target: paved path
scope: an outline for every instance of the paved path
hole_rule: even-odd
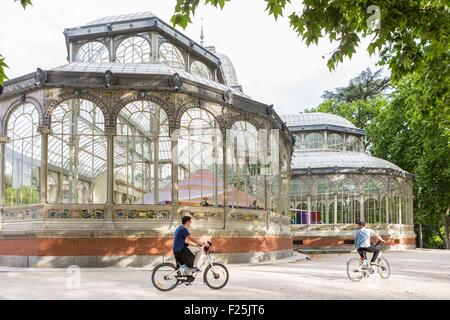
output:
[[[231,279],[229,285],[221,291],[211,291],[200,280],[190,287],[180,287],[169,293],[161,293],[151,286],[150,272],[141,270],[89,269],[81,270],[81,290],[68,290],[67,282],[70,275],[64,270],[32,270],[0,268],[0,299],[218,299],[256,299],[260,300],[279,299],[450,299],[450,251],[439,251],[417,250],[416,251],[384,253],[391,263],[392,275],[388,280],[381,280],[377,274],[358,283],[352,283],[347,278],[345,264],[355,254],[314,255],[311,261],[286,262],[256,266],[252,265],[229,265]]]

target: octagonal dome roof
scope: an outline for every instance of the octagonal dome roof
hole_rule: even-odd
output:
[[[176,73],[185,79],[200,84],[223,91],[231,90],[233,94],[243,97],[249,98],[249,97],[236,88],[219,83],[212,80],[209,80],[183,70],[173,68],[165,64],[160,63],[156,64],[132,64],[110,63],[74,62],[69,64],[68,64],[51,69],[51,71],[82,73],[96,73],[103,74],[107,71],[111,71],[114,74],[152,75],[172,75]]]
[[[316,112],[314,113],[302,113],[282,116],[282,120],[286,122],[288,127],[296,127],[311,126],[326,125],[342,127],[347,128],[356,129],[356,126],[354,125],[348,120],[340,116],[328,113]]]
[[[388,161],[374,157],[366,153],[354,152],[338,152],[319,151],[315,152],[294,152],[292,169],[294,170],[320,169],[329,168],[335,168],[362,169],[362,168],[369,169],[389,169],[404,172],[400,167]]]

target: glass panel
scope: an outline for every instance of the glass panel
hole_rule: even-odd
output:
[[[75,61],[80,62],[88,62],[101,63],[105,63],[110,61],[109,52],[106,46],[99,42],[95,41],[93,42],[89,42],[80,47],[77,52],[75,59]]]
[[[280,154],[280,138],[278,130],[271,130],[269,136],[268,146],[270,163],[269,162],[268,177],[268,191],[269,209],[273,212],[281,212],[282,208],[281,203],[281,194],[280,185],[281,181]]]
[[[213,76],[209,68],[203,63],[199,61],[194,61],[191,65],[191,70],[190,68],[191,73],[198,75],[206,79],[211,80],[213,79]]]
[[[346,141],[346,150],[349,151],[356,152],[360,152],[361,150],[361,141],[359,137],[351,136],[347,136]]]
[[[262,165],[258,156],[261,142],[258,136],[258,131],[254,126],[247,122],[243,121],[239,121],[234,124],[229,132],[228,140],[228,147],[229,153],[228,158],[230,162],[228,171],[229,177],[229,181],[232,187],[229,197],[229,205],[234,208],[265,209],[265,197],[264,190],[265,178],[262,174],[261,167]]]
[[[167,42],[166,42],[162,44],[161,43],[159,50],[160,61],[172,67],[180,69],[185,69],[186,67],[185,61],[183,56],[180,50],[173,45]]]
[[[343,150],[344,144],[343,138],[340,134],[334,133],[328,135],[328,149],[335,150]]]
[[[40,199],[40,179],[41,157],[41,139],[40,135],[37,131],[39,124],[39,114],[35,106],[29,103],[25,103],[15,108],[9,117],[7,124],[7,135],[9,139],[9,143],[5,145],[5,153],[4,157],[5,161],[5,204],[8,206],[25,205],[39,203]]]
[[[205,205],[223,206],[224,190],[223,170],[222,141],[222,135],[219,128],[219,125],[212,114],[202,109],[194,108],[186,111],[182,116],[180,128],[180,136],[178,140],[179,182],[179,204],[195,206]]]
[[[360,202],[357,200],[359,192],[359,186],[358,182],[348,178],[339,183],[339,189],[338,200],[339,198],[338,207],[338,223],[349,224],[353,224],[360,219]]]
[[[100,108],[90,101],[81,99],[71,99],[63,102],[52,111],[52,133],[49,137],[48,150],[48,158],[49,164],[48,173],[53,179],[48,179],[49,197],[49,203],[106,203],[107,192],[106,187],[107,180],[106,167],[106,146],[107,142],[104,130],[105,125],[103,113]]]
[[[122,41],[119,45],[116,51],[116,61],[119,63],[129,63],[133,64],[146,63],[150,63],[151,49],[149,42],[145,38],[141,37],[131,37]]]
[[[311,133],[305,136],[305,149],[314,150],[322,149],[324,148],[324,144],[325,142],[323,134],[319,133]]]
[[[136,101],[125,106],[119,114],[117,122],[117,135],[115,139],[114,174],[114,195],[115,203],[122,204],[172,204],[172,197],[171,140],[169,134],[169,123],[167,115],[164,110],[154,103],[146,101]]]
[[[321,179],[315,183],[315,191],[313,195],[312,200],[311,224],[334,224],[334,207],[330,212],[330,205],[334,200],[334,194],[332,185],[327,179]]]

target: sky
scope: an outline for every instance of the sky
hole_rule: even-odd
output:
[[[256,100],[270,105],[274,103],[276,111],[280,114],[293,114],[316,106],[321,102],[324,91],[347,85],[351,79],[368,67],[376,70],[377,55],[370,57],[366,51],[368,41],[364,40],[351,60],[346,60],[332,72],[328,70],[324,56],[332,51],[337,46],[325,39],[316,46],[307,47],[291,28],[287,18],[281,18],[277,21],[265,11],[265,2],[261,0],[231,0],[222,11],[210,6],[200,6],[190,26],[185,30],[179,29],[195,41],[200,42],[202,18],[205,31],[205,46],[214,45],[217,51],[228,55],[236,68],[238,77],[246,93]],[[19,3],[12,0],[3,0],[0,9],[0,53],[4,56],[9,67],[7,74],[10,79],[33,72],[38,68],[49,69],[66,64],[67,52],[63,32],[65,28],[79,26],[101,17],[130,13],[149,11],[169,23],[175,7],[176,0],[33,0],[33,6],[23,10]],[[300,9],[294,5],[289,5],[286,16]]]

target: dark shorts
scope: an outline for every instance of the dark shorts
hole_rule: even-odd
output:
[[[366,252],[370,252],[374,253],[372,258],[371,262],[375,262],[380,252],[380,247],[372,244],[370,247],[366,248],[360,248],[357,250],[360,256],[365,259],[366,257]]]
[[[195,255],[187,248],[189,247],[184,247],[183,249],[177,252],[174,252],[174,255],[178,266],[183,265],[185,265],[189,267],[189,268],[193,268],[193,266],[195,259]]]

